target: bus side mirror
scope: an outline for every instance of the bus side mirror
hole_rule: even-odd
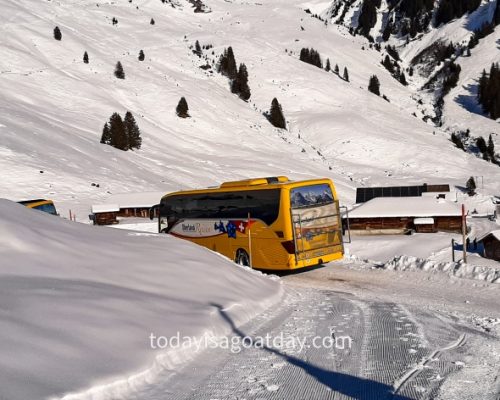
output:
[[[152,206],[149,210],[149,216],[150,220],[153,220],[155,217],[156,210],[160,209],[159,208],[159,204]]]

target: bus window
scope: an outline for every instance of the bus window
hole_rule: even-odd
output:
[[[206,194],[184,195],[178,195],[164,198],[160,207],[160,216],[168,219],[176,220],[188,218],[204,218],[223,219],[227,218],[236,219],[247,219],[249,212],[253,219],[260,219],[268,225],[271,225],[278,217],[280,205],[280,189],[226,192]]]
[[[57,213],[54,204],[50,203],[46,203],[48,204],[44,204],[33,207],[34,209],[48,213],[53,215],[57,215]]]
[[[296,209],[304,207],[316,206],[324,204],[332,203],[334,199],[331,188],[328,184],[317,185],[300,187],[295,188],[291,190],[291,200],[292,208]]]

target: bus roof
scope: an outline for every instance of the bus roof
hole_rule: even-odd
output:
[[[244,191],[245,190],[264,190],[278,187],[287,189],[298,186],[302,186],[327,183],[332,181],[328,178],[324,178],[296,181],[291,181],[285,176],[273,177],[255,178],[237,181],[231,181],[222,183],[219,187],[212,187],[201,189],[185,190],[169,193],[162,197],[183,194],[195,194],[219,192]]]
[[[19,204],[24,205],[26,206],[35,204],[36,203],[53,203],[52,200],[46,199],[34,199],[32,200],[28,200],[18,201]]]

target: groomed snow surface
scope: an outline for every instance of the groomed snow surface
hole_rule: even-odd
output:
[[[223,309],[237,324],[245,322],[281,298],[281,283],[253,271],[246,270],[216,254],[190,243],[165,236],[87,226],[65,220],[0,199],[0,355],[0,398],[8,400],[28,400],[58,398],[73,392],[83,392],[77,399],[115,398],[151,379],[164,370],[173,370],[194,356],[195,348],[155,350],[151,348],[149,334],[172,337],[180,331],[180,336],[224,335],[230,329],[216,310]]]

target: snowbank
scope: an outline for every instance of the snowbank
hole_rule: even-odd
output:
[[[477,266],[460,262],[439,262],[432,260],[419,258],[411,256],[397,256],[392,260],[384,264],[381,268],[392,270],[404,271],[407,270],[415,270],[417,269],[425,271],[444,272],[451,276],[479,280],[494,283],[500,283],[500,268],[497,268],[489,266]]]
[[[280,282],[238,267],[227,260],[193,244],[163,235],[123,231],[74,223],[0,199],[0,318],[0,398],[12,400],[59,398],[71,392],[81,395],[68,395],[64,398],[91,398],[118,397],[165,368],[173,369],[193,355],[192,347],[181,351],[152,349],[149,337],[151,333],[164,336],[200,336],[205,333],[224,334],[230,329],[219,315],[217,307],[225,308],[237,323],[242,323],[278,300],[282,294]]]
[[[357,263],[357,266],[370,266],[373,268],[400,271],[407,271],[418,270],[431,272],[444,273],[450,276],[461,278],[471,279],[494,283],[500,283],[500,267],[496,266],[466,264],[461,261],[457,262],[445,262],[406,255],[399,255],[394,257],[390,260],[385,262],[380,262],[360,257],[356,255],[346,255],[345,259]]]

